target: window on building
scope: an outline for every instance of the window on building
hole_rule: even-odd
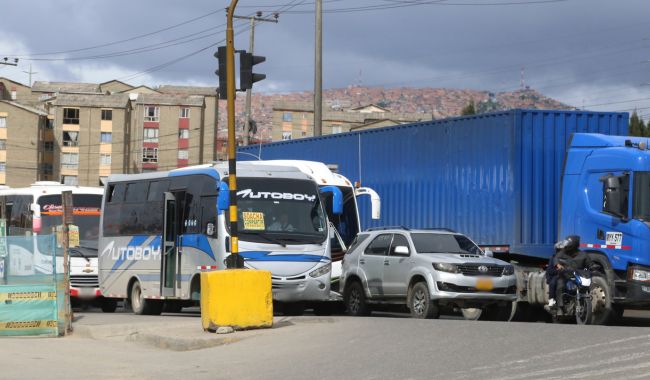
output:
[[[290,112],[284,112],[283,115],[283,121],[288,122],[292,121],[292,113]]]
[[[71,131],[64,131],[63,134],[63,146],[69,146],[74,147],[78,146],[78,144],[79,132]]]
[[[155,106],[145,106],[144,122],[145,121],[150,121],[155,122],[159,121],[160,108]]]
[[[292,132],[288,131],[290,132],[283,132],[282,135],[282,140],[291,140],[292,138]]]
[[[63,111],[63,123],[66,124],[74,124],[78,125],[79,123],[79,109],[77,108],[64,108]]]
[[[0,142],[0,150],[6,150],[6,141],[5,139],[1,139]]]
[[[189,151],[187,150],[178,150],[178,159],[185,160],[189,159]]]
[[[54,142],[52,141],[44,141],[43,144],[43,150],[46,151],[50,152],[54,150]]]
[[[158,161],[158,148],[143,148],[143,153],[142,162],[145,163],[157,163]]]
[[[54,127],[54,119],[47,119],[45,126],[46,129],[53,129]]]
[[[100,142],[103,143],[111,143],[112,141],[112,133],[110,132],[101,132],[100,137]]]
[[[101,120],[107,121],[111,121],[112,119],[112,110],[110,109],[102,109],[101,112]]]
[[[63,152],[61,161],[62,167],[62,168],[69,169],[78,169],[79,159],[79,154],[77,153],[64,153]]]
[[[158,141],[159,133],[159,129],[155,128],[144,128],[144,142],[155,143],[159,142]]]
[[[53,174],[53,165],[50,163],[42,163],[41,166],[41,170],[42,174],[46,175],[50,175]]]
[[[179,132],[179,139],[189,139],[189,129],[180,129]]]
[[[112,161],[111,160],[111,154],[100,154],[100,165],[105,166],[110,166]]]
[[[188,107],[184,107],[180,109],[180,118],[189,118],[190,116],[190,108]]]
[[[7,126],[6,121],[6,117],[0,117],[0,128],[6,128]]]
[[[332,128],[332,134],[337,134],[342,132],[342,127],[339,125],[334,125],[330,128]]]
[[[62,177],[62,183],[65,185],[69,185],[74,186],[78,185],[78,177],[76,176],[65,175],[63,176]]]
[[[5,171],[6,173],[6,163],[0,163],[0,172],[4,173]]]

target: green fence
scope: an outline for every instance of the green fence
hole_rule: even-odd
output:
[[[61,257],[57,258],[56,254],[55,235],[45,235],[43,236],[32,236],[0,238],[0,335],[46,335],[57,336],[64,332],[65,310],[65,286],[62,267],[63,262]]]

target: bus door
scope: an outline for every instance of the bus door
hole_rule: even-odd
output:
[[[162,241],[162,250],[163,256],[161,262],[161,295],[164,297],[175,297],[175,290],[178,250],[177,244],[179,227],[178,218],[179,212],[176,197],[173,193],[165,192],[164,197],[165,201],[164,206],[164,220]]]

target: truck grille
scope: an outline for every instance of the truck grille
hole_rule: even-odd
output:
[[[505,267],[497,265],[492,265],[476,263],[459,264],[458,267],[461,273],[467,276],[485,276],[498,277],[502,276],[503,268]],[[487,268],[487,271],[482,271],[478,269],[481,267]]]
[[[70,275],[70,283],[72,287],[87,287],[98,288],[99,286],[98,275]]]

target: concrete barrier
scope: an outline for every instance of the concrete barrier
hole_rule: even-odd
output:
[[[203,329],[209,331],[215,331],[220,327],[229,326],[237,330],[272,327],[273,321],[273,311],[271,281],[271,272],[246,269],[230,269],[225,270],[201,273],[201,317]]]

